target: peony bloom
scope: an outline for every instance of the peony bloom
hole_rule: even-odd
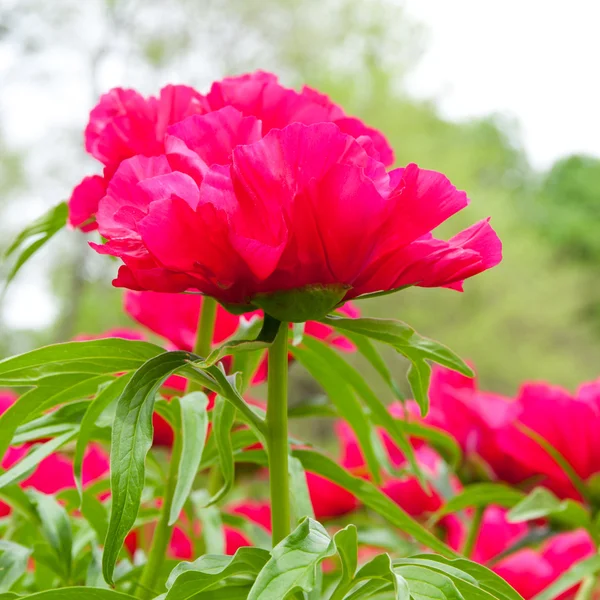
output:
[[[181,120],[190,115],[206,111],[206,102],[200,94],[188,86],[170,85],[161,89],[159,97],[145,98],[133,90],[117,88],[103,95],[99,103],[90,113],[90,119],[85,131],[85,150],[105,167],[102,175],[88,176],[75,188],[69,201],[69,224],[86,232],[96,228],[95,217],[100,199],[105,195],[108,182],[123,160],[140,154],[146,156],[155,156],[164,152],[164,137],[167,126]]]
[[[194,114],[206,114],[230,106],[245,116],[252,116],[261,120],[263,135],[273,128],[281,128],[293,122],[309,124],[320,122],[335,122],[341,130],[371,146],[385,165],[393,164],[393,152],[383,135],[376,130],[366,126],[358,119],[346,116],[343,111],[326,96],[306,87],[299,92],[281,86],[274,75],[258,71],[251,74],[227,78],[213,84],[209,93],[205,96],[186,86],[172,84],[162,89],[158,97],[145,98],[133,90],[115,88],[102,96],[98,105],[92,110],[85,132],[85,146],[87,152],[105,166],[103,176],[86,177],[75,189],[69,202],[69,223],[87,232],[96,228],[95,218],[100,199],[104,196],[110,179],[122,161],[137,155],[156,156],[165,153],[165,135],[167,128]],[[220,136],[227,136],[229,132],[220,132]]]
[[[502,245],[485,219],[446,242],[432,237],[431,231],[468,204],[467,197],[440,174],[413,166],[386,172],[393,155],[381,134],[348,117],[324,96],[306,88],[301,93],[281,87],[272,75],[258,73],[217,82],[205,97],[191,95],[194,114],[180,120],[185,111],[172,114],[163,139],[156,137],[163,127],[150,127],[152,112],[133,91],[94,109],[88,128],[88,149],[104,163],[119,164],[113,176],[105,178],[107,193],[99,202],[95,221],[107,244],[94,246],[98,251],[121,258],[124,264],[114,284],[132,289],[171,292],[197,290],[215,298],[234,312],[249,312],[259,307],[288,322],[316,319],[351,298],[413,285],[462,289],[462,281],[499,263]],[[129,132],[150,132],[148,140],[138,135],[131,144]],[[72,206],[72,213],[86,213]]]
[[[346,300],[363,295],[414,285],[462,289],[462,281],[497,264],[501,258],[501,243],[485,219],[446,242],[433,238],[429,231],[466,206],[468,198],[439,173],[421,170],[415,164],[389,173],[360,143],[330,122],[307,126],[297,123],[271,132],[261,139],[228,140],[206,133],[199,143],[198,134],[208,127],[211,131],[248,129],[244,119],[231,108],[207,115],[222,122],[217,125],[205,123],[207,116],[194,116],[170,130],[172,153],[154,158],[136,157],[123,163],[111,181],[97,215],[100,233],[108,240],[105,245],[91,244],[100,252],[120,257],[124,263],[114,284],[132,289],[174,292],[195,289],[220,301],[235,313],[261,308],[289,322],[316,319]],[[221,154],[231,158],[231,164],[216,164],[210,146],[226,141],[230,144]],[[172,155],[179,157],[174,171]]]
[[[321,520],[333,519],[354,511],[358,508],[360,504],[357,498],[350,492],[319,475],[310,472],[306,472],[306,478],[311,501],[316,519]]]
[[[558,534],[542,544],[539,549],[525,548],[510,554],[505,558],[494,561],[500,555],[524,539],[529,531],[526,523],[511,523],[506,520],[507,510],[491,505],[485,511],[478,538],[473,552],[472,559],[483,564],[489,564],[490,568],[503,578],[511,585],[527,600],[539,593],[569,569],[573,564],[594,554],[594,545],[588,533],[582,530]],[[461,548],[466,536],[466,530],[463,525],[459,538],[450,541],[450,545],[457,550]],[[564,599],[573,597],[578,586],[576,586],[558,598]]]
[[[446,432],[456,439],[467,459],[476,456],[483,459],[497,478],[512,483],[518,483],[525,479],[528,474],[521,465],[509,457],[500,446],[497,437],[497,432],[514,419],[517,408],[514,402],[502,396],[481,391],[477,388],[476,380],[434,364],[429,391],[430,410],[423,422]],[[417,405],[409,405],[411,414],[418,416],[420,412]],[[391,409],[398,411],[400,407]]]
[[[542,478],[541,484],[547,487],[559,496],[581,500],[581,496],[575,489],[564,471],[540,445],[518,428],[520,423],[540,435],[563,456],[584,481],[600,472],[600,448],[597,442],[597,433],[600,426],[600,380],[581,385],[574,396],[562,388],[542,383],[531,383],[523,385],[516,400],[517,417],[499,431],[497,438],[502,451],[519,465],[526,478]]]

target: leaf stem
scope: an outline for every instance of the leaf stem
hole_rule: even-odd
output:
[[[288,458],[288,420],[287,413],[288,391],[288,325],[285,321],[279,325],[279,330],[268,352],[268,395],[266,421],[267,431],[266,436],[269,465],[270,494],[272,517],[272,541],[273,547],[287,536],[291,530],[290,524],[291,516],[289,491]]]
[[[168,471],[160,517],[153,535],[147,561],[138,584],[137,596],[142,600],[146,600],[152,597],[150,590],[155,589],[162,565],[166,557],[168,546],[171,538],[172,528],[169,524],[170,513],[177,480],[179,463],[181,458],[181,436],[176,436],[174,442]]]
[[[480,506],[476,508],[470,524],[466,539],[461,553],[467,558],[471,558],[481,528],[485,507]]]

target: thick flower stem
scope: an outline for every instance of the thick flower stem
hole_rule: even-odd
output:
[[[288,326],[287,322],[282,322],[276,337],[268,351],[268,398],[266,419],[267,431],[267,447],[269,462],[270,495],[272,516],[272,541],[273,547],[289,534],[291,529],[290,493],[288,475],[288,424],[287,420],[288,372]]]
[[[181,442],[180,437],[176,436],[173,446],[172,451],[159,520],[153,535],[147,561],[138,584],[138,590],[137,595],[140,600],[147,600],[156,594],[154,589],[163,563],[165,559],[172,532],[172,528],[169,524],[170,513],[177,480],[178,468],[181,456]]]
[[[204,358],[210,354],[214,332],[217,308],[217,301],[210,297],[204,295],[202,302],[194,352]]]
[[[470,558],[472,556],[482,523],[484,514],[484,507],[477,507],[473,516],[463,548],[462,553],[466,558]]]

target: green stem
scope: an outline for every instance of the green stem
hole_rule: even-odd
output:
[[[138,598],[145,600],[153,597],[156,584],[166,555],[172,532],[172,528],[169,524],[170,513],[177,480],[178,468],[181,456],[181,437],[176,436],[172,450],[160,517],[153,535],[147,561],[138,584]]]
[[[473,552],[481,527],[485,508],[483,507],[477,507],[473,516],[463,548],[462,553],[465,557],[470,558]]]
[[[272,541],[273,547],[289,534],[291,530],[290,524],[291,518],[289,490],[288,459],[288,424],[287,420],[288,372],[288,326],[287,322],[282,322],[276,337],[268,351],[268,395],[266,421],[267,431],[266,435],[269,466],[270,493],[272,517]]]
[[[214,329],[216,320],[217,304],[216,300],[207,296],[203,296],[199,319],[196,340],[193,352],[205,359],[210,353],[214,334]]]
[[[595,575],[590,575],[584,579],[576,595],[575,600],[591,600],[597,584],[597,580]]]

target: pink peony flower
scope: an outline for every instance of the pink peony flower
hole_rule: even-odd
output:
[[[526,523],[511,523],[506,520],[507,510],[490,505],[485,511],[478,538],[473,552],[472,559],[483,564],[488,564],[490,568],[512,585],[526,600],[532,598],[544,589],[570,568],[574,563],[593,555],[595,551],[593,543],[588,533],[582,530],[558,534],[542,544],[539,549],[525,548],[510,554],[505,558],[493,562],[501,553],[509,549],[522,540],[527,535],[528,527]],[[461,548],[466,536],[466,530],[463,526],[458,537],[450,541],[450,545],[457,550]],[[572,598],[578,586],[559,596],[560,599]]]
[[[528,474],[518,462],[508,457],[498,443],[497,432],[513,420],[518,409],[513,401],[508,398],[478,390],[475,380],[434,364],[429,391],[430,410],[423,422],[448,433],[456,440],[467,458],[475,454],[485,461],[497,478],[510,483],[522,482]],[[409,406],[411,415],[418,416],[420,412],[414,403]],[[395,407],[391,410],[400,410]]]
[[[108,240],[105,245],[92,244],[97,251],[122,258],[124,264],[114,285],[137,289],[174,292],[195,288],[239,312],[266,306],[284,313],[284,320],[309,320],[302,310],[310,303],[272,293],[315,286],[325,298],[319,312],[323,314],[345,300],[366,294],[413,285],[462,289],[462,281],[497,264],[501,258],[501,243],[485,219],[446,242],[433,238],[429,231],[466,206],[469,200],[442,175],[413,165],[386,173],[384,165],[371,156],[363,145],[330,122],[305,126],[297,122],[280,130],[274,129],[260,140],[261,123],[228,107],[212,114],[192,117],[168,129],[167,154],[156,158],[135,157],[123,163],[109,184],[107,195],[100,202],[97,218],[100,232]]]
[[[564,457],[582,479],[586,480],[600,471],[600,449],[597,443],[597,432],[600,425],[600,380],[581,385],[574,396],[564,389],[544,383],[529,383],[522,386],[516,401],[516,417],[502,427],[497,437],[501,451],[517,463],[526,477],[542,478],[541,483],[559,496],[580,499],[580,495],[571,483],[564,471],[540,445],[519,429],[519,423],[539,434]]]
[[[393,152],[381,132],[364,125],[360,120],[346,116],[341,108],[324,95],[306,87],[300,92],[281,86],[274,75],[259,71],[251,74],[228,78],[213,84],[209,93],[203,96],[188,86],[170,85],[161,90],[159,97],[145,98],[133,90],[116,88],[101,97],[99,104],[92,110],[85,132],[85,145],[88,153],[105,165],[104,176],[86,177],[74,191],[69,203],[69,221],[72,226],[88,231],[96,228],[95,219],[99,201],[106,191],[106,186],[121,162],[136,155],[157,156],[165,152],[165,135],[167,128],[194,114],[206,114],[227,107],[233,107],[243,115],[256,117],[262,121],[262,133],[266,134],[271,128],[281,128],[293,122],[308,124],[327,121],[335,122],[341,130],[358,139],[362,144],[370,146],[384,164],[389,165],[393,162]],[[220,131],[217,135],[227,138],[228,132]]]

